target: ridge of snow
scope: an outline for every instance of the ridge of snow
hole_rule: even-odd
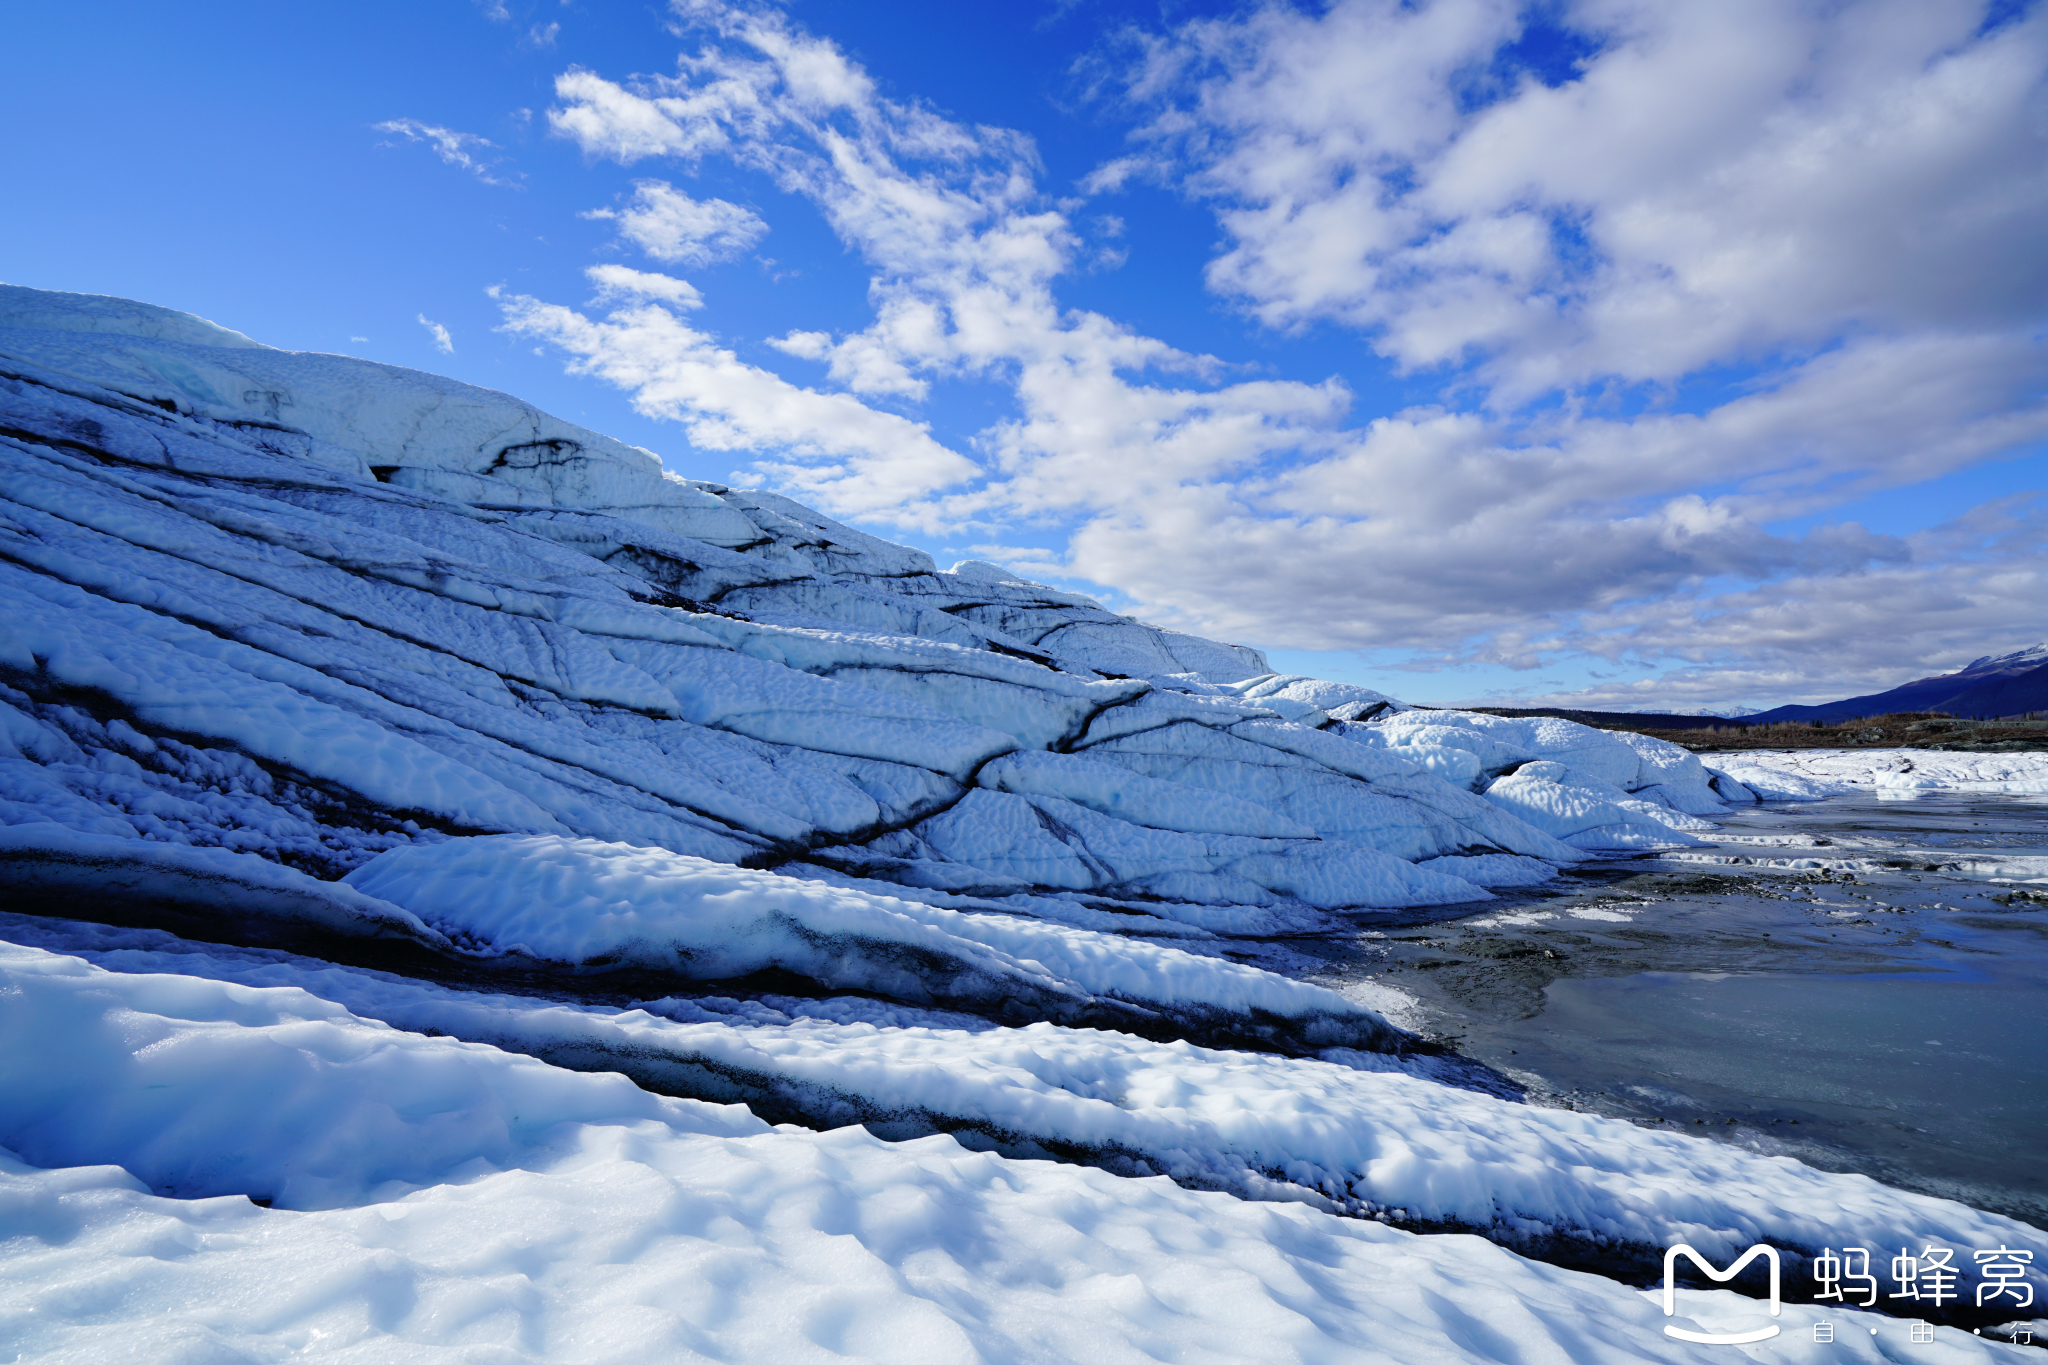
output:
[[[5,1092],[34,1102],[0,1109],[4,1137],[27,1161],[0,1150],[0,1198],[10,1210],[9,1287],[34,1303],[10,1325],[14,1341],[31,1356],[88,1359],[297,1354],[307,1358],[604,1357],[1045,1362],[1369,1357],[1419,1365],[1446,1359],[1632,1361],[1663,1341],[1656,1294],[1526,1260],[1475,1237],[1419,1237],[1366,1220],[1331,1218],[1304,1204],[1255,1203],[1085,1168],[966,1150],[950,1135],[888,1143],[854,1126],[825,1134],[770,1128],[737,1107],[655,1097],[616,1075],[577,1074],[486,1046],[395,1031],[292,988],[256,988],[173,975],[111,975],[74,959],[0,948],[8,1020],[83,1043],[70,1065],[25,1049],[0,1056]],[[1711,1331],[1756,1315],[1755,1301],[1720,1291],[1686,1295],[1681,1324]],[[1942,1328],[1944,1359],[1991,1360],[2000,1347]],[[1792,1303],[1780,1320],[1800,1334],[1823,1310]],[[1845,1329],[1848,1359],[1879,1359]],[[1826,1311],[1860,1333],[1863,1314]]]
[[[1016,1245],[1041,1194],[1057,1227],[1119,1227],[1099,1251],[1062,1242],[1039,1263],[1040,1282],[1058,1266],[1126,1272],[1165,1233],[1172,1257],[1197,1271],[1203,1301],[1234,1293],[1261,1303],[1260,1285],[1215,1274],[1218,1247],[1260,1254],[1307,1236],[1326,1272],[1343,1245],[1377,1248],[1379,1272],[1354,1264],[1296,1301],[1325,1334],[1336,1314],[1356,1345],[1433,1361],[1460,1317],[1439,1301],[1451,1287],[1562,1285],[1570,1358],[1638,1359],[1663,1320],[1648,1292],[1531,1263],[1473,1237],[1425,1237],[1317,1212],[1313,1185],[1352,1165],[1372,1190],[1410,1193],[1425,1210],[1472,1200],[1501,1211],[1529,1196],[1472,1190],[1479,1174],[1557,1195],[1576,1186],[1585,1210],[1625,1236],[1628,1219],[1672,1220],[1717,1259],[1761,1234],[1807,1244],[1900,1225],[1962,1246],[2025,1243],[2027,1228],[1950,1203],[1583,1115],[1503,1105],[1398,1075],[1129,1042],[1044,1026],[979,1034],[801,1021],[780,1027],[678,1024],[638,1011],[506,1010],[518,1000],[378,981],[334,968],[310,974],[309,986],[473,1029],[495,1010],[508,1026],[574,1046],[616,1030],[616,1047],[700,1049],[832,1083],[822,1039],[848,1044],[847,1078],[955,1109],[978,1092],[1003,1120],[1142,1153],[1148,1123],[1198,1144],[1161,1161],[1200,1161],[1203,1142],[1237,1153],[1243,1180],[1268,1163],[1291,1167],[1249,1204],[1154,1181],[964,1150],[953,1135],[888,1144],[855,1127],[824,1134],[774,1130],[739,1108],[653,1095],[615,1074],[574,1072],[482,1044],[400,1030],[290,983],[288,970],[203,960],[186,966],[247,976],[249,983],[143,970],[169,955],[116,951],[123,973],[31,948],[0,946],[0,1011],[8,1025],[77,1041],[62,1052],[20,1049],[0,1057],[0,1142],[29,1160],[74,1166],[60,1176],[0,1158],[0,1183],[41,1233],[64,1207],[72,1230],[10,1266],[15,1283],[45,1283],[85,1268],[64,1251],[110,1212],[135,1222],[163,1215],[144,1190],[175,1192],[197,1225],[268,1234],[188,1237],[179,1256],[132,1257],[139,1267],[200,1263],[216,1284],[277,1238],[304,1264],[307,1229],[356,1227],[381,1234],[367,1244],[436,1254],[403,1234],[417,1219],[469,1244],[467,1274],[442,1259],[437,1291],[474,1296],[500,1267],[476,1251],[520,1226],[609,1230],[616,1251],[598,1258],[610,1274],[655,1263],[670,1245],[727,1257],[769,1228],[864,1229],[847,1248],[926,1247],[904,1227],[995,1217],[1007,1235],[975,1234],[953,1249]],[[104,1310],[85,1321],[55,1304],[32,1328],[82,1341],[124,1318]],[[1015,1287],[982,1276],[939,1301],[1016,1312]],[[1423,1294],[1412,1336],[1388,1336],[1389,1297]],[[1346,1090],[1366,1090],[1394,1108],[1362,1132],[1344,1121],[1362,1107]],[[1774,1196],[1736,1212],[1714,1191],[1745,1180]],[[626,1234],[652,1208],[686,1214],[661,1237]],[[1432,1178],[1444,1140],[1490,1149]],[[780,1261],[749,1272],[786,1292],[803,1272]],[[1795,1325],[1843,1308],[1786,1303]],[[533,1194],[567,1177],[539,1224]],[[1472,1123],[1458,1106],[1497,1109],[1505,1124]],[[903,1295],[904,1278],[885,1275],[865,1294]],[[1285,1153],[1351,1150],[1329,1167]],[[932,1183],[935,1171],[975,1170],[971,1184]],[[1531,1142],[1558,1150],[1532,1160],[1503,1159]],[[1054,1301],[1028,1304],[1040,1341]],[[1994,1349],[1950,1329],[1943,1339],[1961,1349]],[[103,1265],[111,1249],[96,1235],[82,1248]],[[967,1342],[948,1334],[934,1349],[943,1357]],[[1756,1312],[1754,1300],[1733,1299],[1720,1312]],[[541,1249],[521,1238],[529,1278]],[[237,1196],[251,1192],[275,1205],[262,1213]],[[1631,1331],[1603,1338],[1606,1319]]]
[[[1097,997],[1163,1010],[1267,1016],[1298,1022],[1329,1042],[1344,1036],[1366,1046],[1385,1046],[1396,1037],[1380,1016],[1330,991],[1217,959],[1018,916],[967,913],[859,890],[738,868],[658,850],[543,836],[460,839],[389,850],[351,873],[341,884],[376,901],[402,907],[474,952],[514,953],[586,967],[638,966],[694,980],[727,980],[779,967],[832,988],[864,990],[904,1001],[995,1004],[1057,1018],[1072,1018]]]
[[[2019,671],[2048,663],[2048,641],[2044,641],[1998,656],[1982,656],[1956,671],[1957,675],[1996,671]]]

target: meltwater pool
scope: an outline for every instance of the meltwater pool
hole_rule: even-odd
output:
[[[2048,1227],[2048,798],[1933,794],[1905,800],[1859,796],[1734,814],[1704,848],[1591,863],[1541,893],[1368,925],[1355,938],[1294,947],[1320,960],[1308,974],[1337,986],[1369,980],[1401,990],[1419,1002],[1410,1021],[1521,1085],[1529,1099],[1668,1126],[1947,1197]]]

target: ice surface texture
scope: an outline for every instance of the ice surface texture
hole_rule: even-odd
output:
[[[496,1358],[958,1359],[1627,1358],[1665,1348],[1645,1297],[1460,1236],[1422,1238],[1357,1217],[1639,1248],[1678,1225],[1701,1247],[1767,1236],[1802,1247],[1833,1226],[2006,1235],[1972,1211],[1700,1143],[1518,1105],[1388,1026],[1360,991],[1347,998],[1227,960],[1221,936],[1326,930],[1351,911],[1475,901],[1602,849],[1679,846],[1746,787],[1671,746],[1568,724],[1424,711],[1368,689],[1272,673],[1257,651],[1157,629],[985,564],[937,565],[774,495],[674,478],[655,457],[493,393],[410,370],[276,350],[192,317],[125,301],[0,287],[0,863],[18,936],[91,957],[6,948],[1,1028],[0,1099],[8,1275],[34,1301],[0,1326],[31,1355],[497,1352]],[[269,943],[463,981],[463,989],[251,947]],[[606,979],[645,993],[591,1004]]]
[[[421,831],[578,834],[764,867],[799,861],[916,887],[989,893],[1047,889],[1121,899],[1212,927],[1281,928],[1313,921],[1313,911],[1479,899],[1486,862],[1414,863],[1510,855],[1564,861],[1578,848],[1686,841],[1677,812],[1719,808],[1691,756],[1578,727],[1415,712],[1375,691],[1269,673],[1257,652],[1164,632],[982,565],[957,573],[778,498],[667,476],[654,457],[485,390],[364,361],[275,351],[186,316],[115,300],[7,288],[0,296],[6,442],[0,447],[11,747],[25,766],[0,788],[10,822],[231,848],[332,875]],[[1582,786],[1559,793],[1489,790],[1515,758],[1564,762]]]
[[[0,294],[0,407],[0,587],[9,602],[1,812],[9,823],[234,850],[331,876],[414,838],[483,833],[575,834],[761,867],[801,862],[924,888],[1001,894],[1046,889],[1116,898],[1216,927],[1285,928],[1331,909],[1482,899],[1475,884],[1415,860],[1503,853],[1565,859],[1571,850],[1403,758],[1361,755],[1329,712],[1398,714],[1398,705],[1368,690],[1271,675],[1256,652],[1155,630],[1065,593],[987,572],[939,573],[926,557],[830,522],[776,496],[674,479],[650,456],[487,391],[362,361],[275,351],[144,305],[12,289]]]

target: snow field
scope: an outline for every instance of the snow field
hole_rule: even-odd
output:
[[[2048,794],[2048,753],[1980,753],[1898,749],[1894,750],[1805,750],[1743,751],[1712,756],[1719,768],[1768,800],[1813,799],[1861,791],[1906,797],[1925,791],[1982,792],[1996,794]]]
[[[160,1113],[202,1101],[153,1075],[124,1075],[125,1046],[157,1057],[162,1032],[213,1027],[212,1038],[303,1014],[377,1032],[350,1052],[405,1045],[375,1066],[397,1069],[384,1094],[424,1095],[424,1083],[404,1080],[426,1032],[481,1043],[661,1089],[749,1101],[822,1128],[865,1122],[897,1137],[950,1128],[971,1145],[1100,1164],[1128,1175],[1164,1174],[1189,1185],[1336,1211],[1390,1213],[1418,1224],[1482,1229],[1505,1242],[1541,1248],[1550,1238],[1628,1250],[1682,1240],[1724,1260],[1762,1238],[1788,1249],[1921,1236],[1959,1246],[2023,1245],[2038,1233],[2007,1218],[1701,1139],[1593,1116],[1524,1105],[1387,1069],[1388,1060],[1334,1050],[1329,1061],[1223,1051],[1048,1024],[980,1030],[848,1023],[667,999],[624,1011],[454,990],[377,974],[267,957],[118,947],[86,951],[105,971],[32,948],[6,948],[0,967],[27,997],[52,996],[83,1016],[119,1000],[131,1011],[202,1023],[124,1020],[121,1040],[80,1043],[81,1056],[17,1062],[18,1114],[51,1116],[1,1143],[37,1160],[46,1131],[107,1133],[101,1110],[127,1115],[123,1084],[143,1090],[135,1132],[182,1133]],[[205,1185],[189,1173],[234,1126],[234,1099],[215,1096],[192,1135],[87,1151],[88,1160],[119,1160],[113,1150],[141,1150],[151,1185],[207,1194],[250,1185]],[[343,1124],[316,1143],[272,1133],[260,1145],[320,1190],[375,1183],[350,1165],[353,1142],[390,1139]],[[305,1096],[280,1108],[318,1114],[318,1096],[289,1066],[288,1045],[240,1066],[259,1095]],[[263,1170],[236,1169],[226,1176],[268,1191]],[[427,1113],[459,1108],[464,1086],[450,1085],[447,1106],[427,1099]],[[524,1101],[521,1113],[553,1114],[548,1102]],[[487,1048],[478,1067],[511,1062]],[[67,1016],[66,1034],[91,1035]]]
[[[360,1209],[308,1212],[260,1209],[239,1198],[192,1202],[151,1197],[110,1166],[45,1172],[0,1158],[0,1198],[19,1212],[8,1247],[13,1311],[0,1309],[7,1339],[37,1360],[320,1359],[523,1361],[1033,1362],[1540,1361],[1713,1360],[1710,1350],[1661,1338],[1666,1320],[1699,1331],[1760,1318],[1753,1304],[1727,1292],[1689,1296],[1684,1317],[1666,1319],[1650,1294],[1515,1258],[1475,1237],[1422,1238],[1289,1206],[1255,1205],[1090,1171],[966,1152],[944,1136],[888,1145],[860,1131],[731,1139],[678,1138],[653,1126],[605,1125],[562,1135],[565,1151],[542,1169],[500,1171]],[[1993,1359],[1994,1348],[1945,1330],[1933,1361]],[[1879,1360],[1865,1337],[1838,1354],[1776,1351],[1774,1360]],[[1780,1321],[1797,1333],[1816,1313],[1793,1306]]]
[[[1655,1295],[1524,1260],[1474,1236],[1421,1237],[1293,1204],[1254,1203],[1071,1166],[966,1151],[948,1135],[888,1144],[855,1127],[822,1134],[770,1129],[740,1110],[648,1095],[616,1076],[574,1074],[478,1045],[406,1034],[359,1019],[302,991],[100,972],[74,959],[10,948],[0,1009],[72,1042],[56,1057],[8,1057],[5,1143],[26,1162],[0,1157],[9,1286],[0,1331],[37,1359],[204,1358],[244,1353],[391,1359],[602,1359],[1197,1360],[1543,1360],[1709,1359],[1699,1348],[1665,1340]],[[1688,1294],[1686,1327],[1758,1316],[1753,1300]],[[1799,1342],[1812,1310],[1788,1306],[1783,1359],[1820,1359]],[[1990,1359],[1986,1344],[1944,1331],[1942,1359]],[[268,1189],[278,1206],[262,1210],[237,1195]]]

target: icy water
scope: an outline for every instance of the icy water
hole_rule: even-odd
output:
[[[1334,985],[1377,980],[1420,1001],[1418,1025],[1527,1087],[1529,1099],[1670,1127],[1939,1195],[2048,1226],[2048,799],[1940,794],[1901,800],[1856,797],[1752,811],[1727,819],[1710,847],[1589,865],[1540,895],[1510,894],[1483,907],[1367,929],[1362,939],[1322,945],[1316,978]]]

